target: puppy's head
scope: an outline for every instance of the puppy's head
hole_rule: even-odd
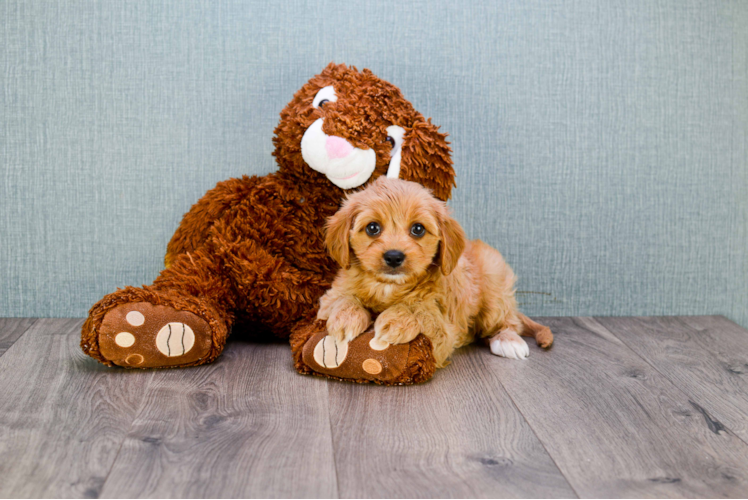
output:
[[[338,212],[328,220],[326,239],[326,245],[331,256],[345,269],[355,265],[382,282],[403,283],[435,270],[447,275],[454,269],[465,246],[465,235],[459,224],[450,217],[445,203],[435,198],[426,188],[414,182],[381,177],[364,190],[350,195]]]

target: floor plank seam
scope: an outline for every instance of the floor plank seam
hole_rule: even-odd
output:
[[[601,323],[594,317],[590,318],[601,328],[603,328],[621,342],[623,346],[649,366],[656,372],[671,383],[675,388],[685,396],[691,406],[697,409],[704,419],[706,427],[710,427],[709,419],[711,418],[711,415],[699,402],[697,397],[693,396],[678,384],[677,381],[672,379],[664,373],[656,366],[640,355],[623,339],[617,335],[611,330]],[[748,446],[748,442],[730,428],[720,421],[718,421],[719,425],[732,436],[736,438],[745,445]]]
[[[579,499],[583,498],[579,493],[557,462],[555,458],[550,452],[547,447],[521,409],[514,399],[510,391],[506,387],[503,382],[499,378],[499,382],[514,406],[525,421],[530,429],[549,457],[557,469],[564,478],[569,487]]]
[[[0,357],[1,357],[11,349],[17,342],[19,340],[25,335],[26,335],[29,330],[39,321],[39,318],[33,318],[32,322],[28,326],[17,338],[13,340],[9,346],[4,350],[0,352]]]
[[[134,413],[133,418],[128,427],[128,431],[123,436],[123,438],[120,443],[116,454],[111,464],[104,480],[101,485],[96,497],[97,499],[101,498],[101,493],[103,492],[113,470],[118,460],[125,442],[128,438],[132,431],[134,423],[136,422],[138,417],[142,412],[146,402],[153,378],[153,370],[151,370],[151,375],[144,391],[143,392],[143,396],[136,412]]]
[[[333,430],[332,413],[330,410],[330,383],[341,383],[339,382],[334,382],[328,379],[326,382],[326,387],[328,399],[328,419],[332,452],[333,464],[333,469],[335,474],[336,494],[338,499],[342,498],[338,471],[338,462]]]

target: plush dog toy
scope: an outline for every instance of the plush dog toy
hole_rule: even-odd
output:
[[[166,267],[151,286],[126,287],[104,297],[92,307],[82,329],[81,345],[84,352],[105,364],[136,368],[193,366],[214,361],[221,353],[233,326],[251,324],[277,336],[290,338],[295,367],[299,372],[361,382],[373,382],[387,385],[416,383],[428,380],[436,369],[430,341],[421,334],[410,343],[375,349],[368,344],[372,334],[361,335],[327,367],[305,361],[315,349],[325,349],[328,339],[324,322],[315,319],[320,297],[329,288],[339,266],[324,250],[324,222],[338,210],[347,192],[364,186],[380,176],[397,177],[426,185],[439,199],[448,200],[455,181],[446,135],[414,109],[397,88],[366,70],[331,64],[302,87],[283,111],[273,139],[278,171],[262,177],[244,177],[221,182],[194,205],[185,216],[167,247]]]

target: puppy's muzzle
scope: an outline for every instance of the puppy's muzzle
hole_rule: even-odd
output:
[[[405,255],[403,252],[396,250],[389,250],[383,254],[383,258],[388,267],[397,268],[402,265],[402,264],[405,259]]]

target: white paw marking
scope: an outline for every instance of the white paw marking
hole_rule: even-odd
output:
[[[526,342],[518,336],[501,339],[500,334],[490,339],[490,349],[493,354],[504,357],[514,359],[524,359],[529,357],[529,348]]]
[[[145,318],[143,314],[137,311],[130,311],[126,316],[126,320],[130,325],[135,326],[140,326],[144,324]]]
[[[314,354],[314,358],[317,364],[326,368],[336,368],[341,365],[347,356],[348,348],[348,341],[337,342],[333,336],[328,335],[315,346]]]
[[[375,337],[374,336],[369,343],[370,348],[373,350],[378,351],[382,351],[388,348],[391,345],[387,342],[379,339]]]
[[[119,346],[125,348],[132,346],[135,342],[135,338],[134,335],[128,332],[119,332],[115,337],[115,343]]]
[[[194,345],[195,337],[193,330],[188,325],[178,322],[173,322],[164,326],[158,333],[156,339],[156,345],[159,351],[166,356],[171,357],[181,356],[189,352]]]

